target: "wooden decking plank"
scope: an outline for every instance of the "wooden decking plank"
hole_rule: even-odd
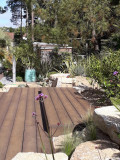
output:
[[[14,96],[15,88],[14,90],[10,90],[8,93],[4,93],[3,97],[2,98],[1,100],[0,98],[0,129],[1,127],[1,126],[8,111],[10,103],[12,102],[12,97]]]
[[[57,114],[59,117],[61,125],[70,124],[72,123],[71,119],[67,113],[64,106],[60,100],[58,94],[56,92],[56,88],[51,87],[53,88],[48,88],[49,94],[50,95],[52,100],[57,113]]]
[[[71,118],[72,119],[72,123],[75,124],[79,123],[80,119],[80,117],[78,113],[73,107],[72,105],[68,100],[65,95],[60,88],[56,88],[56,91],[60,99],[64,105],[65,107],[67,112]]]
[[[34,119],[32,117],[32,111],[33,113],[35,109],[33,108],[35,107],[34,104],[35,92],[34,88],[29,88],[28,91],[27,107],[26,115],[25,124],[24,139],[23,146],[23,150],[21,151],[26,152],[31,152],[29,151],[36,152],[37,152],[36,133],[36,127]]]
[[[68,100],[72,105],[74,109],[78,112],[79,115],[82,118],[84,116],[84,114],[86,114],[86,112],[85,113],[84,106],[83,105],[81,105],[81,103],[78,102],[75,97],[73,97],[73,95],[68,91],[68,89],[64,88],[61,89],[62,91],[65,95]],[[70,90],[70,89],[69,90]]]
[[[26,88],[22,89],[22,91],[19,103],[18,110],[16,114],[16,116],[13,129],[12,132],[9,144],[6,156],[6,160],[10,160],[11,159],[19,152],[21,152],[22,148],[23,138],[24,127],[25,115],[26,110],[27,96],[28,90],[29,89]]]
[[[0,92],[0,99],[1,99],[4,93],[2,92]]]
[[[90,109],[90,104],[87,100],[83,99],[83,98],[79,93],[78,94],[74,88],[69,89],[68,87],[69,92],[72,94],[72,95],[81,105],[84,110],[87,111]]]
[[[0,134],[0,156],[1,160],[5,160],[6,153],[8,146],[11,135],[11,134],[13,127],[16,114],[17,108],[18,110],[18,106],[19,98],[21,93],[21,89],[17,90],[15,90],[14,97],[12,100],[11,105],[10,103],[9,108],[4,120],[4,121],[1,127]],[[7,101],[7,98],[6,99]]]
[[[37,120],[41,126],[42,128],[41,130],[40,128],[40,133],[43,141],[44,143],[45,148],[47,153],[51,153],[50,147],[49,140],[44,131],[42,130],[43,128],[42,115],[41,114],[39,101],[35,101],[35,109],[37,116]],[[43,152],[41,147],[41,143],[38,131],[37,129],[37,142],[38,152]],[[38,91],[40,91],[39,87],[38,89],[37,87],[35,90],[35,96],[39,95],[38,94]]]
[[[57,115],[56,111],[54,107],[54,105],[52,101],[51,96],[50,96],[48,91],[47,88],[41,88],[43,94],[44,94],[48,95],[48,98],[44,100],[45,107],[47,116],[48,118],[49,126],[51,127],[52,126],[56,126],[56,124],[60,121]]]

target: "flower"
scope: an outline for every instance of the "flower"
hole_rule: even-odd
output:
[[[34,111],[32,114],[33,117],[37,116],[37,115]]]
[[[60,126],[60,123],[58,121],[57,126]]]
[[[45,94],[44,99],[48,98],[47,94],[46,96]]]
[[[70,75],[69,75],[65,78],[70,78]]]
[[[35,100],[39,100],[40,99],[39,94],[36,98],[35,96]]]
[[[118,71],[114,71],[113,74],[113,75],[117,75],[118,73]]]
[[[95,149],[99,149],[99,148],[96,144]]]
[[[42,93],[38,95],[41,97],[43,97],[45,95]]]
[[[43,93],[39,93],[41,94],[37,94],[39,95],[35,97],[35,100],[41,100],[39,99],[45,95]],[[47,97],[46,96],[46,98],[47,98]]]

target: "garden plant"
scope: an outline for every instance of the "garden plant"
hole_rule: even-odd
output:
[[[45,124],[47,124],[46,128],[47,126],[47,131],[44,130],[40,124],[38,120],[37,122],[37,115],[34,111],[32,114],[32,115],[35,119],[35,121],[39,135],[41,143],[41,145],[43,153],[45,153],[46,160],[48,160],[46,153],[46,151],[43,140],[42,139],[40,130],[42,129],[44,132],[46,136],[47,137],[48,137],[50,145],[52,156],[53,160],[55,160],[54,154],[54,150],[52,142],[52,138],[56,132],[58,128],[60,125],[59,121],[56,125],[57,125],[57,127],[53,133],[52,134],[52,129],[50,128],[48,123]],[[44,99],[48,98],[48,96],[43,94],[44,93],[39,93],[41,94],[37,94],[39,95],[34,99],[40,102],[40,105],[42,103],[43,104],[44,103]],[[47,123],[47,120],[46,121]]]

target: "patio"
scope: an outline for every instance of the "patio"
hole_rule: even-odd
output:
[[[46,113],[49,124],[49,125],[52,129],[53,133],[56,128],[58,122],[61,124],[54,136],[57,136],[61,134],[64,129],[65,125],[71,125],[69,126],[73,127],[80,122],[82,118],[90,107],[90,105],[87,101],[83,100],[81,96],[75,93],[76,91],[72,88],[46,88],[42,87],[44,88],[12,88],[6,93],[0,93],[0,149],[0,160],[10,160],[19,152],[42,152],[40,145],[40,140],[38,135],[34,118],[32,116],[32,112],[36,112],[37,114],[37,119],[41,125],[42,126],[44,125],[43,124],[41,112],[40,105],[38,101],[35,101],[35,96],[37,96],[39,91],[41,90],[44,94],[48,95],[48,97],[45,101],[44,100]],[[41,128],[41,134],[48,154],[49,152],[50,154],[50,149],[48,140],[43,130]]]

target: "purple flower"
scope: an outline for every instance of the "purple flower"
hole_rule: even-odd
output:
[[[39,99],[45,95],[42,93],[40,94],[34,98],[36,99],[34,100],[41,100]]]
[[[114,71],[113,74],[113,75],[117,75],[118,73],[118,71]]]
[[[32,117],[38,116],[37,115],[34,111],[32,114]]]
[[[45,94],[44,99],[48,98],[47,94],[46,96]]]
[[[35,96],[35,100],[39,100],[40,98],[39,94],[36,98]]]
[[[43,97],[45,95],[42,93],[38,95],[41,97]]]

